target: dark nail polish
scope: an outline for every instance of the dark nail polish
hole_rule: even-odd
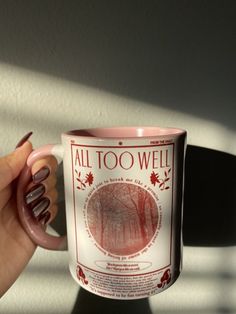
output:
[[[47,212],[44,212],[38,216],[37,220],[38,218],[38,222],[39,221],[44,225],[48,224],[47,223],[50,219],[51,215],[49,211],[45,211]]]
[[[23,145],[30,137],[33,133],[34,132],[30,132],[26,134],[17,144],[15,148],[16,149]]]
[[[29,204],[38,199],[45,193],[45,186],[43,184],[39,184],[34,186],[27,192],[27,194],[25,196],[25,200],[26,204]]]
[[[50,200],[47,198],[45,197],[43,198],[37,202],[33,204],[33,207],[32,205],[31,209],[35,217],[38,218],[40,214],[43,214],[49,206],[50,204]]]
[[[44,180],[49,176],[50,172],[49,168],[46,166],[42,168],[32,176],[34,184],[35,183],[39,183]]]

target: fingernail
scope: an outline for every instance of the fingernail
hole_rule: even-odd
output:
[[[43,184],[39,184],[35,186],[34,186],[29,190],[25,196],[25,201],[27,205],[40,198],[45,192],[45,186]]]
[[[22,146],[30,137],[33,133],[34,132],[30,132],[26,134],[17,144],[15,148],[16,149]]]
[[[35,183],[39,183],[44,180],[49,176],[50,172],[49,168],[46,166],[42,168],[32,176],[33,182]]]
[[[39,222],[40,222],[44,225],[48,224],[47,223],[50,219],[51,215],[49,211],[45,211],[47,212],[44,212],[37,217],[39,218],[37,218]]]
[[[31,209],[35,217],[38,218],[40,214],[43,214],[49,206],[50,204],[50,200],[47,198],[45,197],[43,198],[31,207]]]

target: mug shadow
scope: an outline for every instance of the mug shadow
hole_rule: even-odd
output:
[[[236,171],[236,156],[226,153],[206,148],[188,145],[186,153],[185,174],[185,183],[183,225],[183,237],[184,245],[189,246],[198,246],[215,247],[236,245],[236,234],[235,230],[236,220],[236,179],[235,175]],[[72,314],[115,313],[126,313],[147,314],[152,313],[148,299],[132,300],[124,301],[109,299],[94,295],[80,288],[72,313]],[[65,233],[66,229],[65,224],[65,218],[64,209],[59,210],[59,216],[53,227],[60,233]],[[63,176],[61,175],[58,182],[59,196],[59,207],[64,207]]]
[[[152,314],[148,299],[130,300],[119,300],[104,298],[93,294],[87,291],[82,288],[80,288],[74,307],[71,314],[95,314],[99,313],[126,314],[134,313],[139,314]]]
[[[236,222],[236,156],[227,153],[205,148],[188,145],[186,155],[184,207],[183,226],[183,235],[184,245],[191,246],[230,246],[236,244],[236,234],[235,230]]]

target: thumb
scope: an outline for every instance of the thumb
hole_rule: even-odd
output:
[[[8,155],[1,158],[0,159],[0,191],[2,190],[14,180],[19,175],[25,164],[28,157],[32,150],[32,144],[28,141],[24,143],[24,144]]]

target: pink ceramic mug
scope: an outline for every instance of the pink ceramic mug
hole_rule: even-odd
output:
[[[160,292],[169,287],[177,278],[181,270],[182,246],[182,203],[184,162],[186,143],[186,131],[175,128],[145,127],[115,127],[113,128],[98,128],[83,130],[75,130],[62,134],[62,144],[44,146],[32,152],[27,161],[27,165],[19,177],[17,196],[19,216],[26,231],[35,243],[45,248],[59,250],[66,249],[68,243],[70,271],[74,279],[87,290],[101,296],[117,299],[134,299],[147,297]],[[65,190],[67,230],[67,236],[58,237],[47,234],[43,227],[36,220],[28,209],[24,200],[25,188],[31,177],[30,169],[35,160],[49,155],[53,155],[63,159]]]

